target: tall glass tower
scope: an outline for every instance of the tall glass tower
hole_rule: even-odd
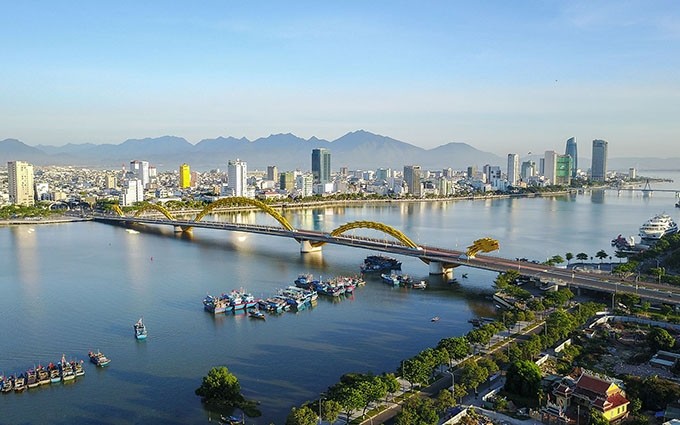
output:
[[[592,141],[592,153],[591,176],[592,181],[599,181],[603,182],[606,180],[607,164],[607,155],[608,141],[596,139]]]
[[[324,184],[330,182],[331,170],[331,155],[329,150],[324,148],[317,148],[312,150],[312,172],[314,180],[314,183],[319,183]]]
[[[576,138],[571,136],[566,142],[566,147],[565,154],[571,156],[572,160],[571,165],[572,163],[571,175],[572,179],[576,177],[578,168],[578,158]]]

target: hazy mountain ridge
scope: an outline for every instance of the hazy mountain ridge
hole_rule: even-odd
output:
[[[179,136],[164,136],[155,138],[129,139],[119,144],[69,144],[57,147],[40,145],[33,147],[15,139],[0,140],[0,162],[4,165],[7,161],[22,160],[38,165],[69,165],[102,168],[117,168],[134,160],[146,160],[161,170],[173,170],[186,161],[194,170],[225,169],[228,160],[239,158],[248,162],[249,169],[264,169],[269,165],[275,165],[281,170],[311,170],[311,150],[315,148],[328,148],[332,155],[332,169],[337,170],[344,165],[352,169],[375,169],[381,167],[399,169],[408,164],[418,164],[424,169],[440,169],[444,168],[463,169],[470,165],[477,165],[480,169],[484,164],[498,165],[505,171],[507,158],[481,151],[466,143],[460,142],[451,142],[432,149],[424,149],[412,144],[362,130],[357,130],[332,141],[312,137],[307,140],[290,133],[274,134],[251,141],[247,138],[223,137],[202,140],[194,144]],[[610,158],[609,169],[625,170],[632,166],[642,170],[680,169],[680,158]],[[589,164],[589,160],[579,158],[580,164]]]

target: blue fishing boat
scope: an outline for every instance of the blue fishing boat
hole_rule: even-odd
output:
[[[135,334],[135,338],[139,340],[143,340],[147,338],[147,330],[143,322],[142,318],[140,318],[133,326]]]

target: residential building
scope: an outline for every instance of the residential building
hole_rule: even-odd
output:
[[[418,165],[408,165],[404,166],[403,173],[403,177],[408,189],[408,193],[415,197],[419,197],[422,196],[421,171],[421,167]]]
[[[502,175],[500,166],[494,166],[487,164],[483,166],[483,170],[485,177],[485,183],[494,185],[494,183],[501,179]]]
[[[279,178],[279,183],[280,189],[285,190],[290,192],[290,191],[294,190],[296,177],[294,172],[290,171],[280,173]]]
[[[8,180],[9,198],[10,204],[28,206],[35,205],[34,178],[33,165],[23,161],[10,161],[8,164]]]
[[[607,159],[608,141],[596,139],[592,143],[592,152],[591,175],[591,180],[603,182],[606,180],[607,168]]]
[[[467,172],[466,174],[468,179],[472,179],[477,177],[477,165],[467,166]]]
[[[575,137],[571,137],[566,141],[566,145],[565,154],[571,156],[572,160],[571,178],[576,178],[578,170],[578,160],[577,143]]]
[[[184,189],[191,187],[191,175],[190,166],[185,163],[180,165],[179,170],[179,188]]]
[[[299,192],[303,197],[312,196],[314,187],[314,178],[312,174],[306,173],[304,174],[299,174],[295,179],[295,189],[299,191]]]
[[[312,150],[312,172],[315,184],[324,184],[330,182],[331,178],[331,154],[329,150],[324,148],[317,148]]]
[[[511,153],[512,154],[508,154],[507,171],[507,180],[509,185],[515,186],[519,180],[519,155]]]
[[[247,163],[238,159],[234,160],[229,160],[227,167],[227,184],[231,192],[231,196],[235,196],[240,197],[248,195],[247,188]]]
[[[130,179],[126,181],[126,185],[121,191],[119,198],[119,204],[122,206],[133,206],[136,202],[140,202],[144,201],[144,190],[143,183],[141,179]]]

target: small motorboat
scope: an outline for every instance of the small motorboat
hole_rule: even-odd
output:
[[[266,318],[265,314],[257,309],[251,309],[253,310],[248,310],[248,316],[251,318],[263,320],[267,319]]]
[[[439,316],[435,316],[431,318],[431,322],[437,322],[441,319],[440,318]]]

